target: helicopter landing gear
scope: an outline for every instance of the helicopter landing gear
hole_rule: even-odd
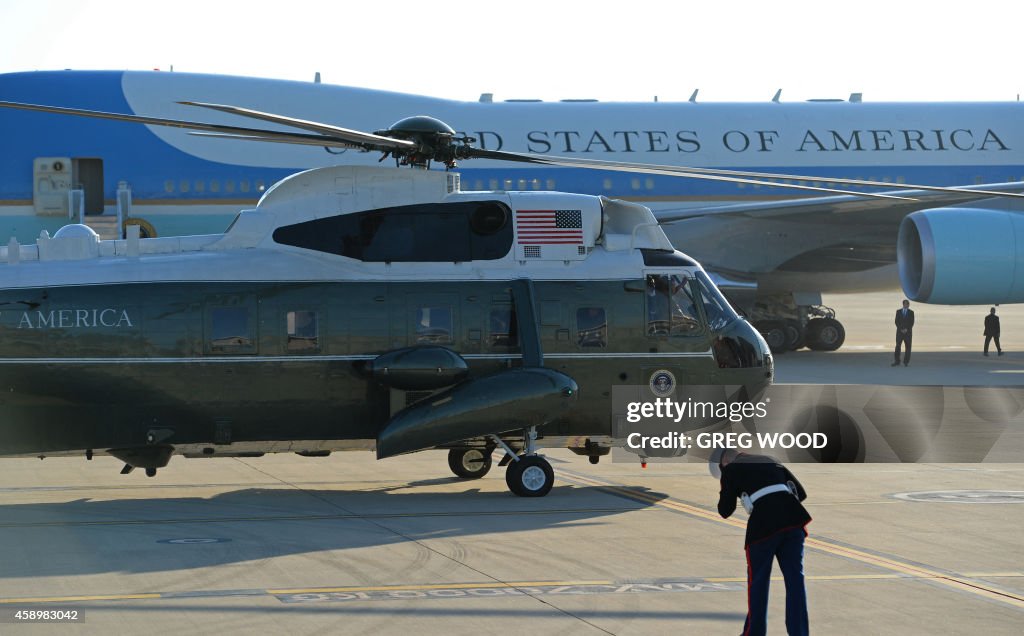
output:
[[[491,448],[483,449],[472,448],[456,449],[450,449],[448,456],[448,464],[453,473],[457,476],[464,479],[479,479],[486,475],[492,467]]]
[[[553,469],[546,459],[538,455],[523,455],[509,465],[506,471],[506,482],[510,490],[515,494],[522,497],[542,497],[549,493],[554,483]]]
[[[536,427],[530,427],[525,436],[526,445],[523,454],[517,456],[498,436],[492,436],[496,443],[506,451],[508,457],[512,458],[506,469],[506,483],[512,493],[522,497],[542,497],[549,493],[553,486],[554,480],[554,472],[549,462],[541,456],[536,454]]]

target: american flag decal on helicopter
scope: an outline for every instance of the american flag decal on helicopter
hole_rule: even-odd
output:
[[[541,245],[554,244],[583,245],[582,210],[516,210],[516,239],[518,244]]]

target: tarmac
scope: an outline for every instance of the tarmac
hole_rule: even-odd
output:
[[[590,463],[563,450],[546,452],[556,471],[556,487],[543,499],[522,499],[508,493],[500,467],[481,480],[465,481],[450,476],[443,451],[431,451],[377,462],[368,452],[339,453],[323,459],[283,455],[238,459],[175,459],[154,478],[117,474],[121,464],[111,458],[0,459],[0,633],[282,634],[473,634],[511,631],[542,634],[738,634],[746,611],[743,511],[725,521],[715,511],[718,486],[700,463]],[[817,634],[1019,634],[1024,623],[1024,463],[890,464],[799,464],[791,466],[810,494],[806,504],[813,517],[805,557],[811,626]],[[849,347],[833,354],[798,352],[778,356],[779,382],[972,385],[1021,384],[1024,359],[1010,343],[1024,341],[1024,309],[1007,307],[1003,321],[1005,357],[981,357],[981,321],[988,308],[919,308],[911,366],[890,368],[898,292],[829,298],[847,329]],[[769,634],[785,633],[783,581],[776,580],[770,600]],[[77,611],[76,618],[50,628],[31,626],[54,621],[17,619],[17,611]]]

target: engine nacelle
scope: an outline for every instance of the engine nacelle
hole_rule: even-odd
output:
[[[909,299],[920,302],[955,305],[1012,303],[1024,302],[1024,214],[1006,211],[963,208],[943,208],[918,211],[905,217],[899,229],[897,254],[900,279],[904,292]]]

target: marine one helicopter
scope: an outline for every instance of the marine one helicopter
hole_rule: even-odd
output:
[[[447,170],[397,170],[383,167],[334,167],[297,173],[268,189],[255,209],[242,211],[224,234],[179,237],[101,241],[88,226],[70,225],[25,247],[12,240],[0,250],[0,456],[110,455],[153,476],[175,453],[189,457],[257,456],[273,451],[320,457],[337,450],[375,449],[379,459],[426,449],[449,449],[449,469],[462,478],[480,478],[490,470],[493,450],[503,449],[508,489],[520,496],[543,496],[553,487],[553,470],[537,449],[559,445],[597,462],[613,445],[612,385],[724,385],[755,396],[772,381],[773,361],[764,339],[729,304],[697,262],[674,249],[648,208],[634,203],[555,192],[460,191],[458,175]],[[475,149],[446,125],[429,117],[413,117],[373,134],[228,106],[196,105],[303,129],[298,133],[24,105],[20,107],[186,128],[208,136],[383,151],[400,165],[426,168],[435,161],[450,169],[463,158],[553,162],[552,158]],[[686,177],[755,181],[755,177],[663,169]]]

